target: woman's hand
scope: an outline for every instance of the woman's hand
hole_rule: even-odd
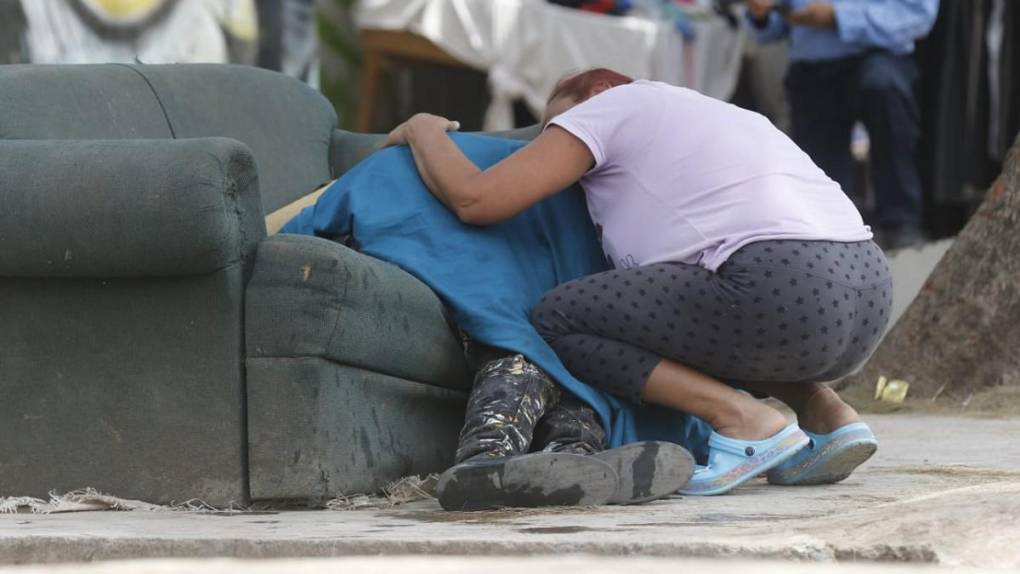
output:
[[[446,132],[459,129],[459,123],[439,116],[421,113],[414,116],[390,132],[385,141],[384,146],[407,144],[422,180],[431,192],[464,223],[475,225],[487,225],[508,219],[535,203],[567,187],[582,177],[594,164],[594,157],[582,141],[558,126],[548,128],[530,143],[483,172],[467,158]]]
[[[426,113],[418,113],[392,130],[388,135],[383,145],[384,147],[409,144],[413,133],[444,132],[459,130],[460,123],[443,117]]]

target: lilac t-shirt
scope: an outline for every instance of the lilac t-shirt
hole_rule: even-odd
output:
[[[594,156],[595,166],[581,178],[591,217],[602,233],[603,249],[615,267],[624,268],[661,262],[684,262],[715,270],[733,253],[750,242],[775,239],[862,241],[873,236],[848,196],[805,153],[761,115],[690,90],[658,82],[640,80],[604,91],[554,118],[550,121],[583,141]]]

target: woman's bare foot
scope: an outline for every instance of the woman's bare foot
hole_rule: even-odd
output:
[[[777,410],[749,396],[740,396],[740,398],[729,403],[708,421],[715,431],[724,436],[740,440],[762,440],[772,437],[788,425],[786,418]]]
[[[645,402],[664,406],[695,415],[706,421],[721,435],[740,440],[761,440],[772,437],[789,424],[780,412],[742,392],[711,377],[684,365],[664,358],[652,371],[644,387],[642,398]]]
[[[835,391],[823,384],[817,383],[747,383],[746,388],[775,398],[785,403],[796,413],[799,426],[804,430],[817,434],[827,434],[843,426],[860,420],[858,413],[840,398]]]
[[[828,387],[822,386],[795,410],[798,420],[798,425],[804,430],[817,434],[828,434],[845,425],[860,421],[860,417],[854,409],[840,398],[836,392]]]

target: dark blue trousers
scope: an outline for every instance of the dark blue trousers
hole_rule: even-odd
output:
[[[791,65],[785,83],[791,107],[792,137],[824,171],[847,191],[853,190],[853,164],[850,149],[850,137],[854,122],[860,120],[869,132],[871,177],[875,196],[875,212],[868,217],[868,223],[879,227],[913,226],[920,227],[922,214],[922,194],[918,163],[920,128],[919,109],[915,89],[919,73],[912,55],[896,55],[882,51],[874,51],[861,56],[824,62],[796,62]]]

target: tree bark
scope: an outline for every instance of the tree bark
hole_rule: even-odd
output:
[[[976,391],[991,386],[1020,384],[1020,136],[1007,156],[1002,173],[989,190],[984,201],[930,276],[915,300],[888,334],[876,352],[860,372],[837,383],[836,388],[864,385],[874,386],[879,376],[910,382],[909,398],[964,400]]]

